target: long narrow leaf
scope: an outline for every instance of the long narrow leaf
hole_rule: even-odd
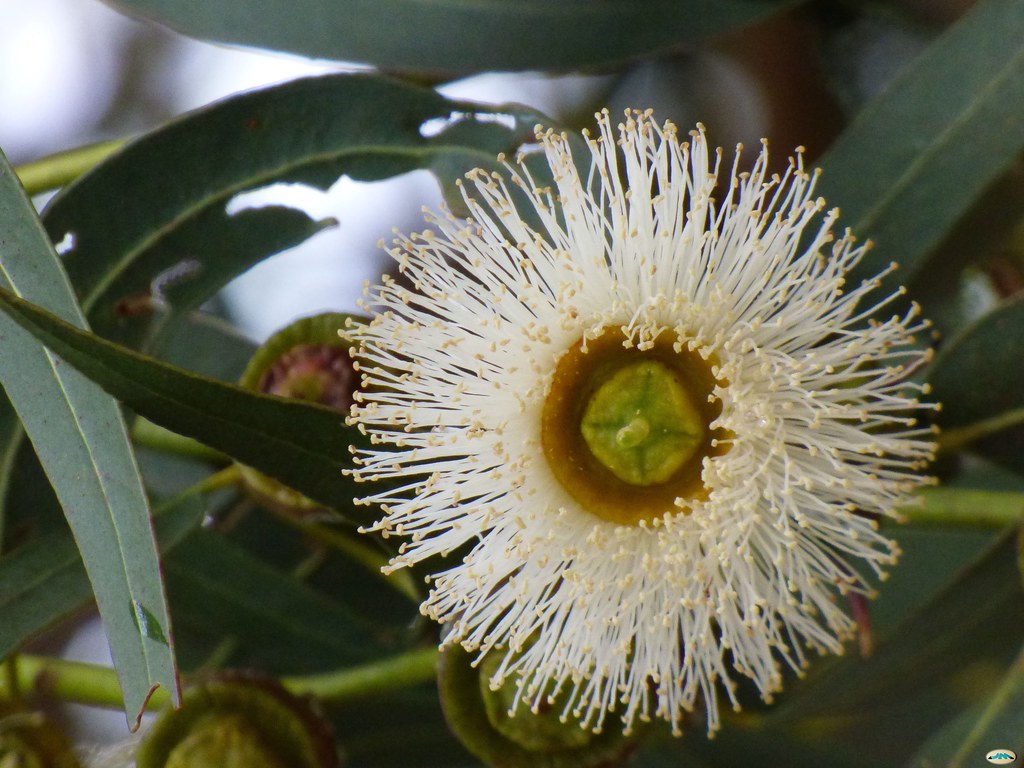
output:
[[[945,344],[929,369],[928,379],[933,389],[933,396],[944,405],[939,422],[943,429],[953,430],[968,427],[1007,415],[1024,408],[1024,358],[1016,342],[1024,336],[1024,298],[1009,299],[983,316]],[[1017,429],[1007,429],[972,444],[970,448],[1018,471],[1024,470],[1024,433],[1018,424]]]
[[[75,370],[70,369],[6,316],[0,318],[0,379],[35,448],[65,512],[90,577],[118,671],[130,720],[136,722],[151,692],[159,685],[166,685],[177,697],[177,679],[170,639],[170,626],[147,503],[118,404]],[[85,326],[69,283],[33,209],[5,158],[0,159],[0,285],[45,305],[74,326]]]
[[[979,756],[995,750],[1012,751],[1019,755],[1024,753],[1024,647],[1015,661],[1002,677],[1001,681],[982,704],[961,715],[935,735],[911,762],[912,768],[929,768],[934,765],[949,768],[969,768],[979,763]]]
[[[859,236],[872,239],[876,246],[858,266],[856,278],[873,277],[894,260],[902,269],[891,280],[907,283],[924,265],[930,253],[990,183],[1024,152],[1024,5],[1017,0],[985,0],[937,40],[880,96],[868,106],[820,161],[824,171],[820,188],[828,201],[842,208],[843,222]]]
[[[868,713],[882,705],[890,706],[937,685],[945,677],[985,652],[997,656],[1012,653],[1020,643],[1020,618],[1024,613],[1024,595],[1016,570],[1013,536],[1005,534],[999,542],[962,572],[940,593],[909,617],[886,638],[869,659],[847,657],[820,673],[812,673],[805,684],[793,688],[798,692],[772,713],[783,721],[801,717],[848,717]],[[979,634],[978,630],[985,627],[1006,629]]]
[[[354,482],[341,471],[351,465],[350,445],[361,437],[357,431],[343,425],[343,416],[322,406],[260,394],[191,373],[117,345],[75,327],[0,288],[0,308],[60,356],[143,417],[174,431],[192,437],[286,483],[317,501],[345,513],[353,512],[352,499],[357,492]]]
[[[322,58],[367,62],[383,68],[460,72],[495,70],[559,70],[606,65],[643,54],[694,43],[712,35],[761,19],[794,3],[783,0],[476,0],[472,2],[443,2],[439,0],[210,0],[185,5],[178,0],[107,0],[127,12],[159,21],[191,36],[281,50]]]
[[[237,193],[277,182],[301,182],[327,187],[343,174],[368,181],[426,168],[448,183],[471,167],[493,163],[498,152],[512,152],[529,136],[540,115],[520,107],[485,107],[445,98],[432,90],[372,75],[338,75],[300,80],[229,98],[181,117],[132,142],[57,195],[44,210],[43,220],[53,241],[66,243],[62,259],[91,327],[98,334],[134,348],[144,348],[174,326],[182,313],[212,297],[226,282],[268,256],[298,244],[332,222],[315,222],[302,212],[274,206],[228,214],[226,205]],[[10,473],[3,459],[15,455],[17,441],[0,426],[0,487]]]
[[[522,107],[489,107],[447,99],[434,91],[380,76],[360,74],[308,78],[234,96],[183,116],[134,141],[56,196],[42,214],[52,241],[69,241],[63,259],[83,308],[96,332],[107,337],[132,320],[118,312],[126,300],[152,296],[178,310],[194,307],[255,262],[306,239],[323,226],[297,211],[271,207],[230,215],[224,211],[235,194],[276,183],[305,183],[327,188],[344,174],[359,180],[380,180],[418,169],[432,170],[449,182],[475,166],[493,164],[499,151],[511,152],[531,136],[539,115]]]
[[[15,460],[24,435],[22,428],[15,412],[9,401],[4,395],[0,394],[0,553],[4,550],[8,526],[7,503],[9,488]]]
[[[0,625],[0,658],[5,657],[27,640],[88,603],[92,593],[82,561],[72,538],[64,531],[56,531],[34,538],[0,562],[0,614],[4,617]],[[154,517],[161,551],[165,552],[172,548],[201,522],[205,507],[198,495],[189,495],[176,500]]]
[[[228,637],[234,641],[232,662],[255,666],[273,673],[308,673],[368,660],[381,654],[379,640],[368,625],[334,599],[256,557],[242,547],[213,532],[198,530],[185,539],[167,563],[168,593],[184,638],[211,638],[218,644]]]

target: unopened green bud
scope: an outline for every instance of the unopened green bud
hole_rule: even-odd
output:
[[[58,726],[46,718],[42,713],[29,710],[14,702],[0,702],[0,768],[80,768],[80,764],[70,743]]]
[[[255,391],[320,404],[346,415],[353,400],[353,395],[358,385],[358,375],[353,366],[348,343],[338,335],[351,316],[338,313],[325,313],[298,320],[270,337],[255,353],[239,381],[242,387]],[[306,516],[324,513],[324,508],[304,495],[243,464],[240,468],[246,489],[263,505],[281,514]]]
[[[493,768],[595,768],[616,765],[636,746],[636,735],[626,736],[618,727],[596,733],[564,714],[565,702],[557,696],[532,702],[523,701],[513,710],[516,694],[515,682],[511,681],[496,690],[491,690],[490,681],[500,662],[502,651],[495,648],[474,668],[470,654],[458,647],[447,647],[442,654],[438,670],[441,704],[450,728],[468,750]]]
[[[236,715],[221,715],[196,723],[192,731],[180,742],[173,747],[166,762],[166,768],[211,768],[215,766],[222,768],[288,768],[287,764],[283,762],[263,740],[262,736],[244,717]]]
[[[563,718],[564,702],[541,697],[537,702],[525,702],[515,709],[517,688],[514,684],[507,684],[495,690],[491,690],[490,679],[499,667],[502,655],[498,652],[486,655],[477,668],[481,696],[489,722],[500,733],[528,750],[539,751],[583,748],[596,737],[593,732]]]
[[[143,739],[137,755],[137,768],[336,768],[340,764],[330,725],[311,707],[310,702],[294,697],[274,681],[237,676],[229,676],[223,679],[215,679],[188,689],[184,694],[181,709],[164,712]]]

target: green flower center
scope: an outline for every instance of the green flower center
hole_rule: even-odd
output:
[[[634,363],[620,369],[599,386],[585,407],[581,424],[582,434],[592,454],[619,479],[633,485],[647,486],[668,481],[697,451],[707,430],[701,416],[679,374],[664,363],[654,360]]]
[[[710,426],[721,413],[721,403],[714,395],[715,387],[728,385],[711,374],[714,357],[706,358],[678,344],[674,334],[664,333],[647,350],[624,346],[622,332],[610,329],[596,339],[572,345],[559,360],[543,410],[541,436],[545,457],[555,477],[577,502],[599,518],[627,526],[656,520],[669,513],[689,513],[691,501],[708,498],[702,479],[703,459],[724,455],[731,445],[729,431]]]

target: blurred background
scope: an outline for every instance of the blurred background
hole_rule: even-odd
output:
[[[778,156],[801,144],[812,158],[826,146],[851,112],[872,95],[943,26],[968,6],[968,2],[843,3],[833,1],[805,4],[797,13],[772,20],[701,49],[679,52],[612,72],[548,77],[528,73],[490,74],[443,84],[444,94],[492,103],[523,102],[569,126],[586,126],[597,108],[651,107],[684,128],[699,120],[707,125],[714,140],[726,146],[770,136]],[[226,48],[188,39],[156,25],[133,20],[94,0],[0,0],[0,146],[14,165],[82,144],[136,134],[230,94],[299,77],[361,67],[260,51]],[[415,228],[422,205],[436,206],[440,199],[434,179],[422,171],[386,182],[367,184],[341,179],[327,195],[311,189],[276,190],[274,199],[285,199],[319,216],[335,216],[341,225],[252,270],[224,292],[225,309],[248,334],[261,339],[298,315],[326,309],[351,310],[364,280],[380,272],[377,242],[394,228]],[[829,78],[845,83],[845,91],[835,94],[826,86]]]
[[[661,119],[673,119],[684,131],[699,119],[707,125],[713,141],[726,146],[741,142],[755,147],[762,136],[770,136],[776,157],[783,158],[797,145],[806,146],[810,160],[825,149],[847,120],[940,30],[972,4],[968,1],[914,0],[870,3],[826,1],[806,3],[791,13],[697,49],[679,51],[605,72],[550,77],[526,73],[485,75],[442,84],[445,95],[492,103],[523,102],[573,128],[592,124],[593,110],[606,106],[615,113],[627,107],[653,107]],[[82,144],[137,135],[186,112],[233,93],[303,76],[360,68],[357,64],[313,61],[279,54],[222,47],[188,39],[153,24],[135,21],[94,0],[0,0],[0,146],[15,165]],[[365,280],[376,280],[384,263],[377,243],[396,227],[407,231],[417,228],[423,206],[437,207],[442,199],[435,179],[423,170],[381,183],[360,183],[343,177],[326,193],[308,187],[271,188],[235,201],[236,207],[279,200],[340,223],[296,248],[261,263],[225,289],[218,308],[251,338],[259,341],[297,317],[325,310],[354,311]],[[120,738],[124,732],[123,714],[81,709],[72,731],[87,739]],[[71,658],[109,662],[99,621],[88,621],[62,651]]]

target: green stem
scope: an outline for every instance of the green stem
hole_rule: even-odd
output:
[[[131,436],[136,443],[150,449],[160,452],[215,462],[223,462],[231,460],[224,454],[215,450],[196,440],[176,433],[151,422],[141,417],[137,417],[132,425]]]
[[[219,643],[210,654],[197,669],[197,673],[201,675],[215,672],[225,666],[228,661],[238,648],[239,642],[236,637],[227,637]]]
[[[940,453],[954,453],[976,441],[1013,427],[1024,425],[1024,407],[1005,412],[993,417],[986,419],[961,427],[949,429],[941,433],[937,439]]]
[[[12,659],[13,678],[0,682],[0,697],[10,697],[16,692],[27,695],[33,693],[66,701],[106,708],[123,708],[123,700],[115,670],[102,665],[25,654]],[[391,658],[341,670],[315,675],[281,678],[282,684],[296,695],[313,695],[327,701],[349,701],[434,680],[438,650],[432,647],[413,650]],[[151,697],[149,707],[154,710],[166,705],[170,698],[165,688],[158,688]]]
[[[21,695],[37,694],[66,701],[101,707],[123,708],[123,698],[116,674],[112,668],[96,664],[23,654],[17,656],[14,662],[15,672],[13,683]],[[154,692],[148,705],[155,710],[169,702],[170,698],[166,689],[161,687]],[[7,697],[12,696],[11,683],[5,681],[0,691],[0,695]]]
[[[14,169],[28,195],[34,195],[64,186],[91,169],[125,144],[127,140],[120,139],[79,147],[58,153],[19,166]]]
[[[987,739],[1001,730],[998,726],[1007,727],[1004,719],[1013,708],[1015,698],[1019,705],[1020,691],[1024,691],[1024,650],[1023,648],[1009,669],[1003,676],[1002,681],[988,700],[980,716],[973,725],[954,756],[946,765],[951,766],[966,766],[975,764],[976,755],[989,747]],[[1017,722],[1020,715],[1013,715],[1013,722]]]
[[[365,567],[402,595],[418,604],[422,599],[412,574],[406,569],[400,569],[385,575],[381,570],[388,562],[388,557],[371,544],[367,542],[333,529],[323,524],[306,521],[289,515],[280,515],[279,519],[312,539],[345,555],[351,560]]]
[[[1002,528],[1020,523],[1024,518],[1024,493],[954,488],[935,488],[921,491],[918,496],[922,501],[921,505],[903,507],[899,510],[910,522],[931,525],[988,528]]]
[[[16,655],[12,655],[3,661],[3,679],[5,687],[9,691],[12,698],[16,698],[21,694],[17,683],[16,660]]]
[[[324,563],[329,555],[329,551],[322,548],[316,548],[300,561],[292,570],[292,576],[299,581],[305,581],[311,578]]]
[[[281,678],[282,685],[297,695],[312,695],[326,701],[341,702],[424,683],[434,679],[439,652],[435,646],[411,651],[388,659],[324,674]]]
[[[188,494],[199,493],[209,493],[236,485],[241,481],[241,473],[237,465],[232,464],[213,474],[205,478],[184,492]]]

